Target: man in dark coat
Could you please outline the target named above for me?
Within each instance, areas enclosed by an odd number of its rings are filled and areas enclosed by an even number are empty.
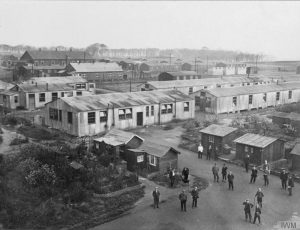
[[[185,211],[186,213],[186,208],[187,196],[185,192],[185,190],[184,190],[180,193],[179,198],[179,199],[181,203],[181,211]]]
[[[219,174],[219,169],[216,164],[216,162],[212,168],[212,172],[214,177],[214,182],[217,182],[215,181],[219,182],[219,176],[218,172]]]
[[[186,167],[185,166],[182,172],[183,179],[184,183],[188,183],[189,182],[188,178],[189,174],[189,169]]]
[[[289,196],[292,196],[292,189],[294,186],[294,181],[292,176],[291,174],[288,178],[288,186]]]
[[[152,194],[154,201],[154,208],[159,208],[159,202],[160,192],[158,191],[158,187],[156,187]]]
[[[249,202],[249,199],[246,199],[243,203],[244,207],[245,217],[246,222],[249,218],[249,222],[253,221],[252,220],[251,209],[253,206],[253,204]]]
[[[224,164],[222,168],[222,182],[225,182],[227,178],[227,169],[228,169],[225,163]]]
[[[234,176],[231,171],[230,171],[227,177],[229,186],[229,191],[230,189],[234,190],[233,182],[234,178]]]
[[[207,151],[207,160],[210,160],[212,151],[212,145],[210,144]]]
[[[258,190],[255,196],[256,198],[257,196],[257,202],[260,206],[262,209],[262,198],[264,197],[264,193],[263,195],[261,188],[258,188]]]
[[[245,167],[247,174],[248,172],[249,165],[250,161],[250,157],[248,153],[245,157],[244,162]]]
[[[285,170],[284,168],[280,175],[281,182],[282,186],[283,187],[281,188],[286,190],[287,186],[288,174],[289,173],[285,171]]]
[[[171,187],[175,186],[174,185],[175,177],[175,169],[171,169],[173,170],[170,170],[169,175]]]
[[[250,183],[255,183],[258,173],[258,171],[254,165],[251,171],[251,178]]]
[[[261,214],[261,209],[259,205],[260,204],[256,204],[254,218],[253,224],[255,224],[257,218],[259,222],[260,225],[261,221],[261,216],[260,218]]]
[[[192,208],[197,207],[197,200],[199,197],[199,193],[197,187],[196,187],[191,191],[192,199]]]

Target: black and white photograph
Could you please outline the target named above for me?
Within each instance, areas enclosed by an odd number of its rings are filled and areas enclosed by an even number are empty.
[[[245,230],[300,230],[300,1],[207,1],[71,0],[0,0],[0,230]]]

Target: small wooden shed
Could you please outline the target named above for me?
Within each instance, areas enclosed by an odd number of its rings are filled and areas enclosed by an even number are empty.
[[[300,170],[300,143],[297,143],[294,147],[290,153],[291,158],[292,162],[292,170]]]
[[[236,158],[243,161],[247,153],[250,155],[250,163],[257,165],[262,165],[266,159],[269,163],[280,159],[284,157],[284,141],[280,140],[281,139],[265,136],[260,135],[256,134],[248,133],[234,140],[236,144]]]
[[[213,124],[209,126],[201,130],[200,129],[201,136],[201,140],[204,150],[204,154],[207,154],[208,149],[211,144],[212,148],[211,158],[215,158],[219,155],[222,155],[224,151],[224,147],[226,143],[227,144],[231,145],[231,141],[232,142],[236,136],[236,134],[237,128],[229,127],[229,126]]]

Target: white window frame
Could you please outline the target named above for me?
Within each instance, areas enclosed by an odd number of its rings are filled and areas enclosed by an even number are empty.
[[[214,143],[214,136],[210,135],[208,137],[208,142],[210,143]]]
[[[149,164],[153,166],[156,166],[157,162],[156,157],[153,155],[149,155]],[[152,162],[153,159],[153,164]]]
[[[144,155],[141,155],[137,156],[137,163],[145,162],[144,161]]]

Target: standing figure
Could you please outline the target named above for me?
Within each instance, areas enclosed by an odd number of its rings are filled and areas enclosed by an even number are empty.
[[[186,213],[186,208],[187,196],[185,192],[185,190],[184,190],[180,193],[179,198],[181,205],[181,211],[185,211]]]
[[[233,179],[234,181],[234,176],[230,170],[229,173],[227,177],[229,186],[229,191],[230,189],[234,190]]]
[[[250,183],[255,183],[258,173],[258,171],[254,165],[251,172],[251,178]]]
[[[175,179],[175,169],[171,169],[173,170],[170,170],[169,175],[171,187],[175,186],[174,185]]]
[[[269,179],[268,175],[270,174],[270,166],[267,162],[267,160],[265,160],[265,162],[263,166],[263,170],[264,174],[263,173],[264,181],[264,186],[268,186],[269,184]]]
[[[253,206],[253,204],[249,202],[249,199],[246,199],[243,203],[244,207],[245,217],[246,222],[249,218],[249,220],[250,224],[252,220],[251,209]]]
[[[159,208],[159,202],[160,192],[158,191],[158,187],[155,187],[155,189],[152,194],[154,201],[154,208]]]
[[[218,152],[219,150],[217,146],[215,146],[214,159],[216,162],[218,159]]]
[[[199,197],[199,193],[197,187],[196,187],[191,191],[192,199],[192,208],[195,207],[197,207],[197,200]]]
[[[203,151],[203,147],[201,143],[199,143],[198,150],[198,158],[200,159],[201,158],[202,160]]]
[[[261,209],[259,205],[260,204],[256,204],[254,218],[253,224],[255,224],[257,218],[259,222],[260,225],[261,221],[261,216],[260,218],[261,214]]]
[[[212,145],[210,144],[207,151],[207,160],[210,160],[211,156],[212,149]]]
[[[185,166],[182,172],[183,181],[184,183],[188,183],[189,182],[188,178],[189,174],[189,169],[186,167]]]
[[[219,169],[216,164],[216,162],[212,168],[212,172],[214,177],[214,182],[217,182],[215,181],[219,182],[219,177],[218,172],[219,174]]]
[[[257,197],[257,202],[260,206],[262,209],[262,198],[264,197],[264,193],[263,195],[261,188],[258,188],[258,190],[256,194],[255,193],[255,197]]]
[[[291,174],[288,178],[288,186],[289,196],[292,196],[292,189],[294,186],[294,181],[292,176]]]
[[[227,169],[228,169],[225,163],[224,164],[222,168],[222,182],[225,182],[227,178]]]
[[[246,172],[248,173],[248,171],[250,160],[250,156],[248,153],[245,157],[244,162]]]
[[[287,187],[288,175],[288,171],[287,173],[285,169],[284,168],[280,175],[281,182],[282,188],[283,189],[287,190],[286,189]]]

